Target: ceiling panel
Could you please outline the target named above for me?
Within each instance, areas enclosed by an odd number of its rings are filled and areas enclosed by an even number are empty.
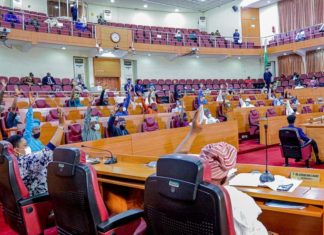
[[[220,6],[227,3],[235,1],[233,0],[116,0],[112,4],[110,0],[88,0],[84,1],[91,4],[91,3],[103,5],[108,6],[137,9],[168,11],[173,12],[177,9],[181,12],[203,12]],[[147,8],[144,8],[145,3],[147,6]]]

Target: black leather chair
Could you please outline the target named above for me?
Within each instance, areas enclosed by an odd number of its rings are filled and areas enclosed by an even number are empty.
[[[179,234],[204,235],[235,235],[233,220],[232,211],[229,195],[223,186],[217,186],[203,181],[203,179],[208,177],[204,176],[204,169],[203,162],[195,156],[174,154],[166,156],[159,159],[157,163],[157,172],[146,180],[144,198],[145,217],[148,227],[148,234],[159,235],[175,235]]]
[[[53,161],[48,167],[48,186],[49,194],[52,200],[57,227],[58,233],[66,235],[75,234],[85,234],[93,235],[97,234],[104,235],[108,234],[121,235],[142,234],[146,229],[146,224],[142,218],[143,214],[143,210],[130,210],[109,218],[108,212],[101,196],[95,170],[89,165],[85,164],[85,153],[76,148],[56,148],[54,152]]]
[[[9,225],[11,229],[22,235],[37,235],[42,234],[51,221],[50,214],[52,207],[48,194],[43,194],[31,197],[20,175],[18,163],[16,158],[13,153],[13,148],[11,144],[5,141],[0,141],[0,203],[2,203],[2,208],[5,220],[5,222]]]
[[[279,136],[281,144],[281,151],[282,155],[285,159],[285,166],[289,166],[289,162],[288,159],[291,158],[297,160],[304,160],[307,168],[308,166],[309,168],[309,159],[311,158],[312,152],[311,140],[305,143],[300,139],[298,132],[295,128],[283,128],[279,130]]]

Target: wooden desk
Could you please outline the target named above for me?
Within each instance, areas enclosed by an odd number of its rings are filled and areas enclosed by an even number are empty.
[[[299,100],[301,98],[307,99],[308,98],[312,98],[315,102],[319,97],[324,98],[324,88],[322,87],[317,87],[315,88],[310,88],[298,89],[294,89],[286,90],[287,92],[294,96],[297,96]]]
[[[324,124],[320,124],[307,124],[303,125],[306,135],[313,139],[315,139],[318,145],[319,149],[319,155],[322,161],[323,159],[324,161]],[[322,114],[323,116],[323,113]]]
[[[291,172],[317,173],[322,175],[319,183],[313,183],[304,181],[301,186],[291,193],[283,192],[278,192],[265,188],[238,187],[238,189],[253,197],[262,210],[262,214],[259,218],[261,222],[265,225],[267,229],[280,234],[290,235],[323,234],[323,215],[324,193],[324,174],[322,170],[298,168],[274,167],[268,167],[273,174],[278,174],[289,177]],[[117,157],[119,161],[116,165],[107,165],[99,164],[94,166],[98,174],[98,179],[101,185],[102,193],[110,211],[115,212],[120,212],[128,209],[142,207],[143,205],[143,190],[145,187],[145,181],[151,174],[155,173],[155,169],[150,168],[145,165],[147,162],[158,159],[158,157],[132,156],[121,155]],[[298,210],[268,207],[264,203],[269,200],[276,200],[306,204],[306,208],[302,210]],[[238,173],[249,172],[253,170],[264,171],[265,166],[242,164],[237,164]]]
[[[265,132],[264,125],[268,123],[268,144],[271,145],[275,145],[280,143],[279,136],[279,130],[284,127],[288,125],[287,120],[287,116],[278,116],[276,117],[271,117],[266,120],[261,120],[260,123],[260,142],[261,144],[265,144]],[[319,117],[323,115],[323,113],[320,113],[316,112],[318,113],[301,114],[297,115],[296,122],[295,121],[296,126],[302,127],[302,124],[307,123],[308,123],[310,119],[315,117]]]

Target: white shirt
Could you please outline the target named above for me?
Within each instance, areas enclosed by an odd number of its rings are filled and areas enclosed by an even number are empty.
[[[241,108],[245,108],[256,107],[254,105],[250,103],[247,105],[246,102],[243,101],[241,97],[239,100],[241,107]]]
[[[259,220],[258,222],[258,217],[262,212],[258,205],[255,202],[253,198],[231,186],[225,186],[225,187],[229,194],[231,200],[233,217],[234,219],[235,235],[268,235],[267,229],[264,226]]]
[[[182,106],[175,106],[177,107],[173,108],[171,112],[174,113],[178,113],[182,112],[183,109]]]
[[[210,115],[209,117],[204,116],[205,125],[206,124],[210,124],[219,123],[220,121],[219,120],[215,118]]]

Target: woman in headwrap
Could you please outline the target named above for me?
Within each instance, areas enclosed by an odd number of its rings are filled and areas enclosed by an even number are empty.
[[[229,194],[231,201],[236,235],[269,235],[266,229],[260,221],[258,221],[258,217],[262,212],[258,205],[254,202],[253,198],[231,186],[225,186],[225,187]],[[225,183],[229,170],[233,169],[236,165],[237,151],[235,147],[224,142],[209,144],[203,147],[198,157],[209,163],[211,170],[211,182],[217,185]],[[179,153],[189,153],[191,147],[194,141],[201,130],[203,121],[202,119],[204,110],[203,110],[202,105],[195,114],[190,131],[183,141],[174,152]]]

